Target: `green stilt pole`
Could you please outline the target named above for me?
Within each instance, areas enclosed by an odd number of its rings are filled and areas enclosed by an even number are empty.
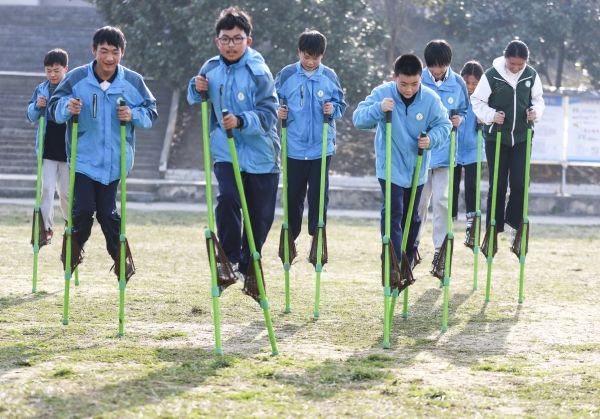
[[[329,115],[324,115],[324,119],[322,131],[322,146],[321,161],[320,182],[319,215],[316,234],[317,234],[317,250],[316,257],[317,259],[315,267],[316,277],[316,285],[314,309],[314,319],[318,318],[320,314],[319,308],[320,304],[320,287],[321,273],[323,269],[323,262],[322,257],[323,255],[325,227],[324,218],[325,194],[326,162],[327,143],[328,137],[329,119]]]
[[[448,194],[447,228],[447,241],[445,258],[444,275],[442,283],[443,287],[443,298],[442,321],[441,331],[445,333],[448,329],[449,288],[450,284],[453,247],[454,242],[452,217],[454,178],[455,151],[456,141],[456,127],[453,127],[451,132],[450,141],[450,151],[448,173],[449,173]],[[457,111],[453,110],[450,115],[455,115]]]
[[[121,120],[120,125],[120,186],[121,190],[120,201],[121,220],[120,227],[120,252],[119,289],[119,321],[118,336],[124,336],[125,310],[126,269],[126,122]],[[121,97],[118,101],[118,106],[126,106],[125,102]]]
[[[283,181],[283,223],[282,227],[283,231],[283,238],[284,258],[283,265],[284,269],[285,291],[285,306],[284,313],[291,313],[290,274],[291,264],[290,257],[289,234],[288,183],[287,178],[288,174],[287,161],[287,118],[281,120],[282,161]],[[286,108],[285,99],[282,99],[282,106]]]
[[[391,303],[390,299],[391,295],[390,281],[391,267],[390,248],[391,244],[391,161],[392,157],[391,153],[392,133],[392,111],[385,112],[386,124],[386,160],[385,207],[385,218],[384,235],[382,239],[384,251],[384,333],[383,349],[387,349],[391,347],[390,340],[391,323],[390,319],[391,309]]]
[[[423,154],[423,149],[419,148],[418,151],[416,163],[412,179],[411,192],[407,214],[403,230],[402,242],[401,247],[402,254],[406,254],[407,243],[410,232],[411,223],[414,210],[415,200],[419,177],[421,170]],[[404,319],[408,318],[408,287],[403,290],[403,309],[402,316]],[[389,316],[390,326],[391,331],[391,323],[393,322],[393,318],[396,301],[398,294],[396,289],[392,294],[392,301],[390,307],[390,314]],[[424,138],[427,134],[423,131],[419,136]]]
[[[68,201],[69,205],[67,217],[67,227],[65,231],[66,241],[65,258],[64,287],[63,310],[63,324],[68,326],[69,320],[69,304],[70,282],[72,274],[71,268],[72,235],[73,223],[72,216],[74,193],[74,187],[77,151],[78,135],[78,115],[72,115],[72,127],[71,150],[69,162],[70,163],[69,186],[69,190]]]
[[[38,263],[38,258],[40,246],[39,247],[40,213],[41,190],[42,176],[42,167],[44,144],[45,116],[45,108],[42,108],[39,123],[37,165],[36,194],[36,199],[34,211],[33,242],[33,264],[32,287],[32,293],[36,293],[37,289]]]
[[[208,228],[205,231],[205,237],[209,242],[208,250],[209,254],[209,262],[211,273],[211,293],[213,312],[213,316],[215,340],[215,352],[218,356],[223,354],[221,339],[221,328],[219,302],[220,290],[217,281],[217,268],[215,250],[213,239],[213,235],[215,231],[215,226],[212,196],[212,173],[209,132],[208,111],[208,91],[200,92],[202,100],[201,105],[202,128],[203,150],[205,181],[205,191],[207,207]]]
[[[290,280],[290,270],[292,266],[290,259],[290,238],[288,191],[287,174],[288,176],[287,165],[287,118],[281,120],[281,163],[283,170],[283,252],[284,256],[283,267],[285,278],[285,306],[284,313],[291,313]],[[283,99],[284,103],[283,106],[287,108],[285,103],[285,99]]]
[[[244,223],[244,227],[248,240],[249,248],[256,275],[257,285],[259,291],[260,305],[263,310],[265,321],[272,350],[272,355],[278,355],[277,346],[272,324],[267,297],[263,282],[262,271],[259,263],[260,255],[257,251],[251,225],[251,222],[241,176],[235,143],[232,130],[228,129],[227,133],[229,148],[232,160],[233,170],[242,208]],[[229,113],[227,109],[222,109],[223,117]]]
[[[518,301],[521,305],[523,302],[524,282],[525,266],[526,252],[528,244],[528,232],[529,228],[528,211],[528,197],[529,191],[530,169],[532,138],[532,124],[530,123],[527,130],[526,158],[525,167],[525,172],[524,195],[522,230],[521,235],[521,255],[519,256],[520,268]]]
[[[488,234],[488,244],[487,267],[486,287],[485,296],[485,302],[490,302],[491,278],[492,268],[494,253],[496,226],[496,220],[495,218],[497,193],[499,162],[501,139],[501,127],[497,127],[495,150],[492,196],[490,215],[490,220]]]
[[[480,203],[481,187],[480,183],[481,181],[481,171],[482,129],[483,129],[481,125],[478,126],[477,147],[477,158],[476,181],[476,206],[475,217],[473,221],[475,234],[473,251],[474,259],[473,290],[478,290],[478,264],[479,260],[481,220],[481,207]]]

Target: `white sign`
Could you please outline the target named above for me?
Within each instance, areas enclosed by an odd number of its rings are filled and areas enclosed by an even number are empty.
[[[544,161],[559,162],[563,160],[563,142],[564,120],[563,98],[560,96],[548,96],[544,95],[545,109],[540,121],[535,124],[534,131],[534,137],[532,141],[532,161]]]
[[[572,161],[600,162],[600,99],[596,98],[576,97],[569,97],[569,114],[568,137],[567,160]]]

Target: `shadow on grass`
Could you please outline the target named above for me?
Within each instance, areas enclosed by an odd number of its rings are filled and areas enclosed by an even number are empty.
[[[162,403],[166,399],[179,396],[199,386],[209,378],[216,375],[220,369],[231,367],[242,358],[235,355],[215,356],[211,352],[196,348],[157,348],[153,356],[157,362],[172,364],[166,367],[154,369],[140,376],[106,384],[102,386],[95,386],[89,390],[72,394],[45,396],[42,400],[46,414],[53,416],[69,416],[81,414],[87,417],[99,416],[118,411],[122,409],[130,412],[137,407],[142,407],[148,404]],[[40,394],[31,395],[30,403],[40,405]]]
[[[247,325],[243,325],[234,335],[227,336],[223,341],[222,345],[225,352],[229,353],[258,355],[265,352],[270,353],[270,343],[265,322],[260,320],[256,320]],[[281,323],[274,327],[274,333],[277,344],[284,343],[312,322],[308,320],[302,324],[290,323]]]
[[[376,353],[365,353],[352,356],[344,361],[327,359],[315,366],[307,368],[302,373],[296,372],[285,373],[277,372],[272,377],[280,383],[296,387],[300,396],[312,400],[322,400],[333,396],[340,391],[349,390],[365,390],[381,383],[391,376],[389,369],[393,367],[401,367],[397,359],[389,355]]]
[[[17,306],[24,304],[30,303],[34,303],[43,299],[53,296],[62,292],[62,291],[47,292],[45,291],[39,291],[34,294],[28,293],[30,294],[18,295],[12,296],[0,297],[0,313],[4,310]]]

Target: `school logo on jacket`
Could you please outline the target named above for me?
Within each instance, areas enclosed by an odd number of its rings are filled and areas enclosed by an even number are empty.
[[[319,97],[323,97],[324,95],[324,91],[322,90],[318,90],[317,95]]]
[[[447,101],[448,101],[449,104],[453,104],[454,102],[454,98],[452,97],[448,97]]]
[[[245,100],[245,96],[243,92],[239,91],[241,92],[238,92],[237,97],[240,102],[244,101]]]
[[[420,113],[420,112],[416,114],[416,119],[417,121],[421,121],[423,118],[424,117],[422,113]]]
[[[525,82],[525,86],[529,88],[531,86],[531,82],[532,81],[528,80]]]

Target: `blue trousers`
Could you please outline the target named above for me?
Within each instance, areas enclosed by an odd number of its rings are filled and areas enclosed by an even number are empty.
[[[406,213],[408,209],[410,198],[411,188],[404,188],[392,183],[391,186],[391,239],[397,256],[400,258],[402,254],[401,249],[403,230],[407,215]],[[420,228],[421,222],[418,212],[419,201],[423,185],[419,185],[416,191],[415,200],[406,249],[407,249],[407,258],[411,261],[416,250],[414,244]],[[383,196],[381,214],[381,235],[385,236],[385,180],[378,179],[380,184]]]
[[[316,231],[319,215],[320,186],[321,174],[321,158],[314,160],[302,160],[287,158],[288,172],[288,221],[293,239],[297,238],[301,232],[305,198],[308,191],[308,232],[312,237]],[[326,156],[326,162],[325,181],[324,212],[323,219],[326,223],[326,217],[328,201],[328,197],[329,179],[328,175],[331,156]]]
[[[101,183],[93,180],[84,174],[76,173],[74,185],[73,208],[73,231],[76,236],[81,247],[83,247],[91,234],[94,212],[101,227],[106,240],[106,247],[108,252],[114,260],[117,258],[119,249],[120,217],[116,208],[116,196],[119,180],[114,181],[107,185]]]
[[[218,239],[228,258],[232,263],[239,263],[240,272],[246,272],[250,261],[250,254],[248,240],[245,231],[242,231],[242,214],[240,197],[236,186],[232,163],[219,162],[214,164],[214,172],[218,182],[217,205],[215,209]],[[241,176],[248,208],[256,249],[260,253],[274,219],[279,173],[253,174],[242,172]]]

